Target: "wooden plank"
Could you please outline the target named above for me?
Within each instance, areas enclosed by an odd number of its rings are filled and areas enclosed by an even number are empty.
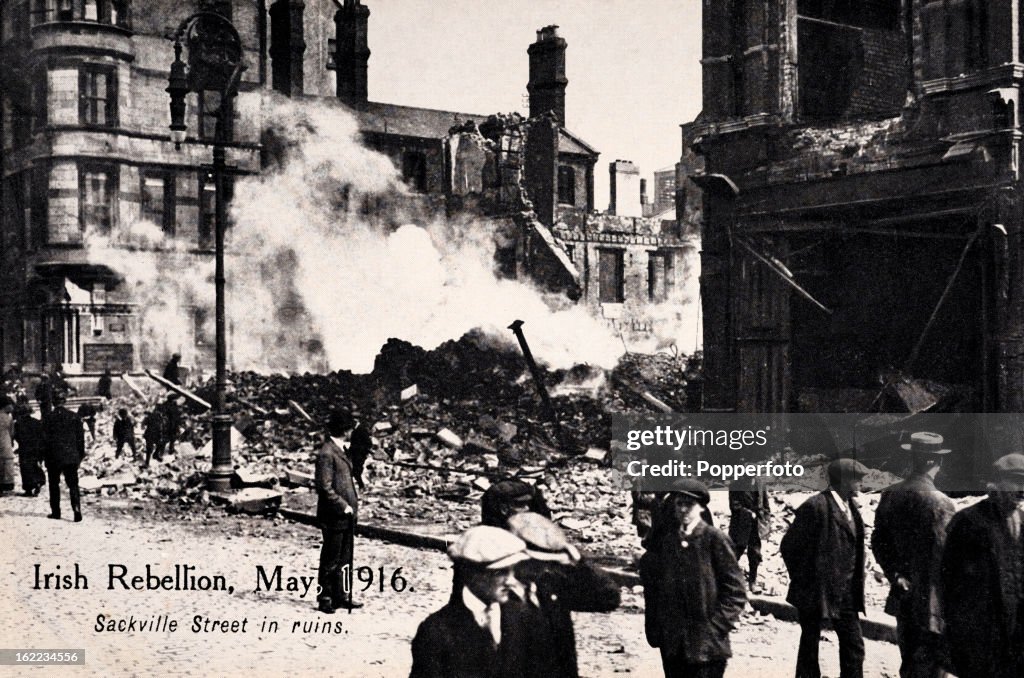
[[[297,413],[309,422],[316,423],[312,416],[307,413],[298,403],[293,400],[288,400],[287,402],[290,407]]]
[[[139,397],[145,400],[147,397],[145,393],[135,385],[135,384],[128,374],[121,374],[121,378],[124,383]]]
[[[200,398],[190,391],[172,383],[161,376],[156,375],[147,369],[145,372],[149,377],[169,390],[189,399],[207,409],[212,409],[212,405],[206,401]]]

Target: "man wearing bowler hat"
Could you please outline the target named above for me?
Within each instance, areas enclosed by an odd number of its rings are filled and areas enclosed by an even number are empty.
[[[941,559],[948,523],[956,511],[952,501],[935,487],[934,480],[944,458],[951,450],[944,446],[942,435],[930,432],[916,432],[901,447],[912,454],[912,472],[907,479],[883,490],[876,512],[871,548],[891,587],[884,611],[896,617],[898,641],[902,658],[900,678],[940,678],[944,675],[942,634],[943,628],[939,595]]]
[[[661,529],[653,541],[648,541],[647,550],[640,561],[640,574],[644,587],[646,636],[650,646],[660,648],[665,678],[722,678],[731,652],[729,637],[746,603],[746,587],[729,539],[723,532],[704,521],[701,514],[711,499],[708,490],[701,482],[691,478],[677,479],[665,500],[674,508],[676,530]]]
[[[491,526],[476,526],[463,533],[447,550],[454,564],[453,592],[448,603],[421,623],[412,642],[413,663],[410,678],[525,678],[538,675],[531,667],[533,649],[528,638],[537,620],[530,618],[531,612],[513,592],[521,587],[513,572],[513,566],[529,558],[524,541],[504,529]]]
[[[999,458],[993,466],[988,498],[957,513],[950,522],[942,562],[942,603],[947,642],[954,673],[960,678],[1019,678],[1024,675],[1024,519],[1024,454],[1014,453]]]
[[[868,469],[854,459],[839,459],[830,463],[827,470],[829,487],[805,501],[797,510],[792,524],[783,538],[780,549],[790,577],[787,601],[796,607],[801,628],[796,671],[796,678],[820,678],[818,647],[823,620],[831,620],[839,640],[840,678],[859,678],[863,677],[864,643],[858,614],[864,611],[864,525],[854,498]]]
[[[358,512],[358,496],[353,479],[352,461],[348,455],[347,444],[343,437],[352,428],[353,420],[349,411],[336,409],[330,413],[326,427],[326,439],[316,457],[315,482],[318,496],[317,517],[323,538],[319,564],[318,580],[319,586],[318,605],[319,611],[330,614],[339,607],[358,608],[363,604],[351,601],[351,590],[345,595],[346,566],[351,566]],[[350,570],[346,575],[350,584],[353,574]]]

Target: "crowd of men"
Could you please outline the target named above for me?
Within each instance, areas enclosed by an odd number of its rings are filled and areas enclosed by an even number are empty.
[[[0,394],[0,494],[15,490],[14,459],[16,452],[24,496],[38,496],[44,486],[48,486],[51,511],[48,518],[61,519],[61,479],[67,487],[74,521],[83,521],[77,472],[87,450],[86,435],[88,431],[90,444],[95,444],[97,437],[96,418],[105,401],[111,399],[112,374],[107,369],[98,381],[97,394],[102,400],[99,406],[88,400],[80,404],[76,411],[66,408],[68,397],[76,392],[59,369],[41,374],[33,390],[38,412],[31,406],[24,384],[26,379],[15,364],[4,373],[4,393]],[[183,419],[178,395],[171,393],[164,400],[155,402],[144,419],[145,458],[141,466],[149,466],[151,457],[161,461],[164,454],[174,454],[175,443],[181,434]],[[120,457],[126,445],[134,459],[137,455],[134,422],[126,408],[120,408],[114,417],[112,433],[116,448],[115,457]]]
[[[952,501],[933,483],[948,450],[937,433],[918,432],[902,447],[913,459],[909,478],[882,492],[870,545],[892,588],[885,610],[896,617],[903,678],[939,678],[953,673],[961,678],[1022,678],[1024,668],[1024,454],[1009,454],[994,463],[988,498],[956,514]],[[552,522],[541,492],[517,480],[505,480],[490,487],[482,499],[481,525],[466,530],[448,550],[455,571],[449,602],[421,623],[412,643],[412,678],[578,676],[571,610],[610,611],[619,606],[619,591],[607,574],[592,565]],[[659,650],[666,678],[722,678],[731,654],[729,638],[747,602],[747,590],[757,591],[762,540],[767,537],[772,505],[762,479],[743,480],[730,487],[731,520],[727,534],[714,526],[708,507],[711,493],[699,480],[677,478],[671,491],[642,497],[635,515],[645,552],[638,563],[644,590],[646,639]],[[828,488],[801,503],[779,546],[791,580],[786,600],[796,608],[801,631],[795,670],[796,678],[820,678],[819,645],[822,630],[827,624],[838,634],[840,678],[861,678],[865,654],[860,615],[864,612],[865,528],[856,499],[868,469],[856,460],[843,458],[827,465]],[[350,560],[358,499],[353,475],[352,443],[343,437],[355,424],[347,413],[332,416],[325,445],[318,456],[316,477],[324,542],[321,560],[321,612],[354,605],[344,594],[343,565]],[[737,558],[748,557],[746,580]]]

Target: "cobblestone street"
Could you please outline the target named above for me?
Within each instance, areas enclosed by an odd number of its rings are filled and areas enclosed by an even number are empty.
[[[316,577],[319,531],[280,520],[223,516],[201,524],[154,516],[153,506],[84,497],[85,522],[50,521],[45,495],[37,498],[4,497],[0,521],[7,546],[0,557],[3,576],[0,592],[6,607],[0,626],[0,647],[30,649],[85,649],[85,666],[59,669],[73,675],[182,675],[269,676],[323,673],[351,676],[406,676],[410,666],[409,642],[420,620],[444,602],[450,590],[450,566],[443,554],[357,538],[357,564],[374,568],[374,583],[360,598],[366,606],[350,614],[321,615],[314,610],[315,582],[306,596],[296,578],[297,591],[257,591],[257,565],[269,572],[282,565],[282,585],[288,589],[288,577]],[[576,620],[581,676],[661,676],[660,660],[643,638],[642,597],[626,591],[622,610],[612,614],[578,614]],[[732,637],[735,656],[726,676],[791,676],[799,632],[797,625],[749,614]],[[144,590],[108,590],[108,565],[124,565],[127,585],[150,564],[155,575],[174,575],[176,565],[193,565],[192,577],[222,575],[233,591],[170,591]],[[899,653],[894,645],[868,641],[865,676],[896,676]],[[74,575],[75,563],[88,581],[88,589],[34,590],[35,571]],[[97,632],[98,614],[105,624],[134,618],[135,624],[161,618],[178,621],[176,631]],[[195,619],[246,623],[245,631],[193,631]],[[828,676],[838,675],[834,637],[822,647],[823,668]],[[398,567],[409,588],[400,594],[390,589],[391,574]],[[43,667],[0,668],[0,675],[50,670]],[[385,568],[385,593],[378,587],[379,568]],[[264,621],[279,624],[276,633],[263,628]]]

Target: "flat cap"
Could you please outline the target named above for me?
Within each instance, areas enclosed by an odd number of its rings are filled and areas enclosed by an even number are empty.
[[[1007,476],[1018,478],[1024,478],[1024,454],[1018,453],[1012,453],[999,458],[993,465],[993,471],[995,475],[1000,477]]]
[[[454,561],[474,564],[491,569],[503,569],[530,558],[526,550],[526,542],[513,534],[500,528],[488,526],[476,526],[465,531],[448,549],[448,555]]]
[[[561,528],[550,520],[539,514],[531,512],[524,512],[510,517],[508,521],[509,531],[523,540],[526,544],[527,553],[534,559],[556,561],[566,561],[568,552],[572,547]]]
[[[943,447],[944,439],[940,434],[922,431],[913,433],[910,437],[910,443],[900,444],[902,449],[916,453],[943,455],[950,453],[951,450]]]
[[[865,476],[870,472],[868,468],[855,459],[841,458],[831,462],[828,467],[828,476],[830,480],[836,482],[845,477],[861,478]]]
[[[522,481],[516,480],[502,480],[492,485],[486,490],[486,494],[496,499],[504,501],[508,501],[521,498],[532,498],[534,494],[534,488],[530,485]]]
[[[671,492],[680,494],[694,498],[703,506],[707,506],[710,501],[710,494],[708,489],[701,481],[691,478],[681,478],[676,480],[672,483]]]

